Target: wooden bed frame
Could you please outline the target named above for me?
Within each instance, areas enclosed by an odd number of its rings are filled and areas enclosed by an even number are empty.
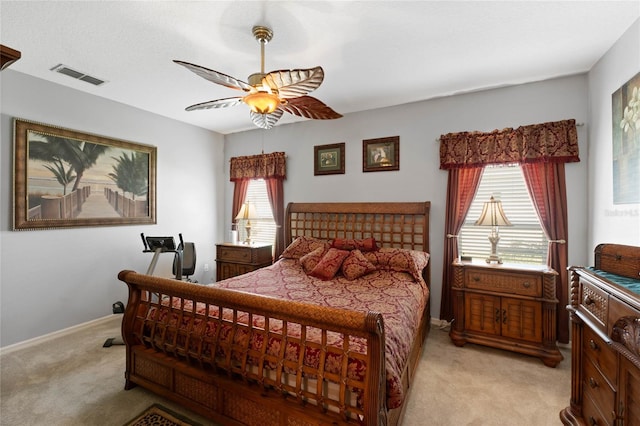
[[[197,285],[123,270],[117,277],[129,286],[129,296],[122,324],[122,332],[126,347],[125,390],[139,385],[224,425],[315,425],[338,424],[395,425],[400,423],[410,386],[430,325],[429,302],[423,314],[420,328],[413,343],[409,361],[402,377],[405,399],[401,407],[389,411],[386,406],[386,383],[384,322],[381,314],[374,312],[363,313],[317,306],[207,286]],[[284,325],[291,324],[321,329],[323,334],[338,332],[348,341],[351,336],[367,340],[367,354],[346,353],[341,375],[325,372],[322,365],[316,368],[286,360],[283,351],[276,359],[233,341],[213,340],[208,343],[235,357],[227,356],[222,360],[205,355],[201,344],[196,348],[175,338],[176,328],[161,321],[145,320],[145,311],[158,305],[162,297],[203,303],[216,310],[223,308],[235,312],[230,324],[234,331],[241,330],[271,338],[273,333],[234,321],[242,313],[263,317],[267,321],[282,321]],[[302,235],[325,239],[374,237],[380,246],[429,251],[429,202],[392,202],[388,203],[290,203],[287,207],[285,235],[287,244]],[[367,365],[365,377],[362,381],[347,377],[347,358],[356,356]],[[303,386],[303,374],[333,382],[339,389],[336,395],[328,396],[322,384]],[[329,352],[335,350],[304,340],[304,334],[294,342],[302,347],[312,347]],[[267,375],[260,367],[251,367],[250,359],[260,359],[259,366],[268,363],[277,367]],[[359,389],[362,394],[362,403],[357,406],[349,399],[350,389]],[[186,319],[202,316],[187,309],[178,311]],[[426,284],[430,285],[430,265],[423,272]],[[143,326],[156,331],[152,337],[142,334]],[[292,339],[285,333],[275,336],[286,342]],[[293,380],[281,380],[286,375],[292,376]]]

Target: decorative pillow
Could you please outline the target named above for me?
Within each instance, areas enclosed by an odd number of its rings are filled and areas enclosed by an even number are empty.
[[[324,255],[320,261],[308,275],[325,280],[329,280],[333,278],[340,268],[343,262],[350,252],[345,250],[330,248]]]
[[[299,261],[303,268],[303,269],[307,275],[313,270],[323,257],[325,253],[325,247],[319,247],[300,258]]]
[[[376,243],[375,238],[372,237],[364,239],[349,239],[337,238],[332,241],[332,247],[335,248],[345,250],[353,250],[357,249],[363,252],[374,251],[379,250]]]
[[[429,259],[429,254],[425,252],[395,248],[382,248],[375,252],[364,253],[365,258],[375,265],[379,269],[406,272],[410,273],[417,282],[422,282],[422,271],[428,263]]]
[[[327,241],[305,236],[300,236],[295,239],[283,252],[280,257],[282,258],[295,259],[299,259],[303,256],[311,252],[319,247],[322,247],[326,249],[330,248],[330,243]]]
[[[342,274],[349,280],[354,280],[376,270],[376,268],[363,254],[360,250],[356,249],[351,251],[348,257],[342,262]]]

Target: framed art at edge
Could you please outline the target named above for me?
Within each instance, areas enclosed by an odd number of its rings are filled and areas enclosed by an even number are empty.
[[[393,137],[389,137],[373,139],[363,140],[363,172],[399,170],[399,135]]]
[[[157,147],[124,141],[16,118],[14,122],[14,167],[13,230],[24,230],[95,226],[108,226],[156,223],[156,167]]]
[[[638,73],[612,94],[612,131],[613,153],[612,159],[613,179],[613,204],[631,204],[640,203],[640,190],[637,185],[640,180],[640,73]]]
[[[314,175],[345,174],[345,143],[338,143],[336,144],[314,146]]]

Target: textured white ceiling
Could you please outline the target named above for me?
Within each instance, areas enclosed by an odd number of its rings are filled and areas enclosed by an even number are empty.
[[[171,61],[177,59],[201,65],[246,81],[249,74],[260,71],[260,49],[251,32],[253,25],[266,25],[274,30],[274,38],[266,47],[266,70],[320,67],[325,69],[325,82],[312,94],[342,114],[461,93],[587,72],[640,15],[640,1],[355,1],[0,1],[0,43],[23,52],[11,69],[224,134],[255,128],[250,120],[248,107],[242,104],[226,109],[185,112],[184,108],[195,103],[240,95],[237,91],[208,82]],[[99,87],[50,71],[52,67],[60,63],[109,82]],[[280,123],[303,120],[285,113]]]

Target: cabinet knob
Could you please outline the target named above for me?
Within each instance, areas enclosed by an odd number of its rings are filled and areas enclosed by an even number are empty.
[[[589,347],[593,350],[598,350],[599,348],[597,343],[592,339],[590,339],[589,343]]]
[[[589,380],[589,386],[593,389],[599,386],[596,380],[592,377],[590,377]]]
[[[473,281],[478,282],[480,281],[480,277],[476,276],[473,276],[472,279]]]
[[[596,419],[594,417],[590,416],[589,419],[589,425],[592,426],[596,426],[598,423]]]
[[[530,282],[527,281],[523,283],[523,287],[527,289],[531,287],[531,286]]]
[[[584,305],[590,305],[594,303],[594,300],[588,295],[584,297],[583,302]]]

